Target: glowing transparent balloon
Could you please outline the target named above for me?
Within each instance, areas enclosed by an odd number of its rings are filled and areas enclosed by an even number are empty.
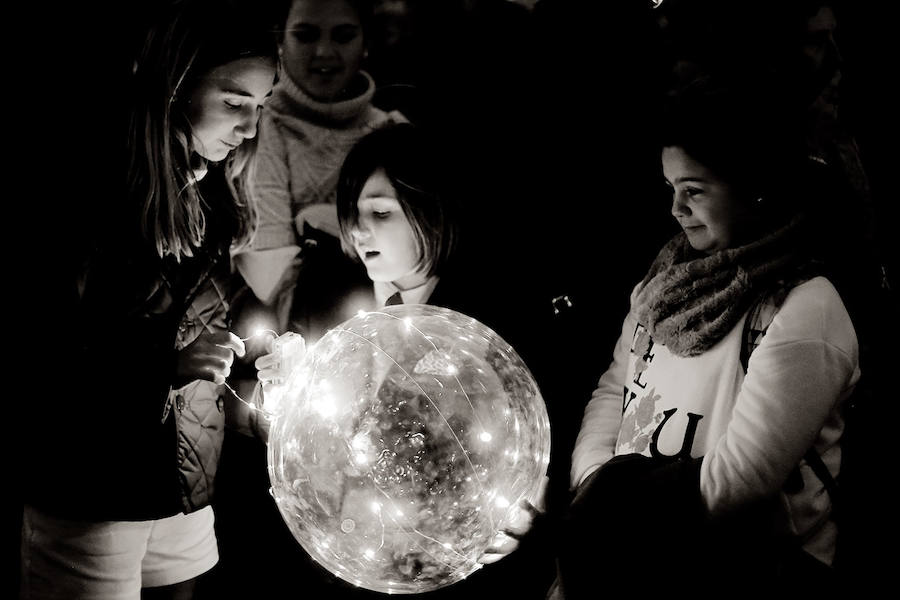
[[[271,427],[268,454],[272,491],[280,511],[292,534],[313,558],[337,576],[362,587],[388,593],[419,593],[448,585],[463,579],[481,566],[477,560],[518,513],[522,498],[534,503],[549,460],[550,438],[548,414],[536,383],[517,353],[494,332],[470,317],[446,309],[422,305],[398,305],[352,318],[325,335],[292,370]]]

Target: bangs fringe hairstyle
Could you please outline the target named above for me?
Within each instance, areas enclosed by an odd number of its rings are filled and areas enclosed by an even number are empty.
[[[436,275],[448,262],[457,243],[458,233],[456,206],[451,196],[445,192],[446,187],[438,168],[443,159],[413,124],[401,123],[381,128],[361,138],[350,151],[341,168],[337,189],[337,208],[342,248],[347,255],[358,259],[352,243],[351,229],[359,222],[358,198],[367,180],[379,168],[383,169],[397,193],[397,199],[413,231],[419,256],[416,267],[428,276]]]
[[[209,207],[197,191],[194,169],[205,169],[205,160],[194,152],[191,127],[186,108],[193,87],[204,74],[216,67],[241,58],[260,57],[277,64],[277,46],[272,27],[245,11],[239,11],[236,2],[204,0],[178,0],[169,2],[155,20],[157,27],[151,27],[134,65],[131,84],[131,111],[128,127],[128,171],[127,188],[131,199],[140,204],[140,230],[145,241],[153,246],[158,256],[190,257],[204,242]],[[257,212],[248,180],[253,176],[256,137],[245,141],[226,158],[225,175],[232,198],[229,212],[237,245],[248,242],[256,226]]]

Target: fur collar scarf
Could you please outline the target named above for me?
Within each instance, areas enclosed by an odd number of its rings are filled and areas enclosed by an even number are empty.
[[[711,348],[733,328],[757,296],[776,281],[790,277],[802,264],[796,248],[799,220],[795,220],[780,229],[752,243],[706,255],[699,253],[692,248],[683,232],[677,235],[664,246],[652,264],[635,298],[634,309],[637,318],[656,340],[678,356],[695,356]]]

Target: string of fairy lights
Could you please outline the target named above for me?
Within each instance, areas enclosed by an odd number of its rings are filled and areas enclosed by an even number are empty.
[[[252,411],[257,411],[267,417],[271,417],[273,415],[264,409],[264,408],[244,399],[240,395],[226,380],[223,384],[237,400],[246,405]],[[277,341],[280,336],[276,331],[268,328],[258,328],[250,335],[244,338],[238,338],[243,342],[258,338],[268,334],[274,336],[274,340]]]
[[[505,526],[519,521],[522,500],[536,501],[537,487],[522,484],[522,477],[536,477],[545,471],[549,452],[542,431],[549,427],[545,414],[530,414],[527,404],[496,405],[516,387],[505,385],[509,377],[519,377],[516,370],[497,372],[484,345],[494,348],[496,334],[465,315],[444,314],[442,309],[407,306],[407,311],[363,310],[309,347],[271,329],[258,327],[241,342],[273,337],[266,345],[272,360],[262,362],[257,386],[247,400],[233,387],[248,392],[233,380],[222,385],[252,412],[260,415],[274,428],[268,440],[271,492],[290,531],[315,560],[335,575],[360,587],[391,593],[421,592],[461,579],[482,566],[481,558],[510,536]],[[495,359],[510,367],[510,347],[500,339]],[[396,411],[413,410],[412,397],[422,399],[412,418]],[[497,410],[479,410],[487,397]],[[531,441],[523,438],[519,429],[533,429]],[[291,397],[291,407],[280,407],[284,395]]]

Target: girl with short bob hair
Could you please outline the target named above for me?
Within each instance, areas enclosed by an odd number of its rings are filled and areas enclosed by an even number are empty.
[[[249,298],[237,309],[239,322],[249,318],[260,304],[276,313],[274,328],[284,332],[293,289],[317,285],[315,280],[303,279],[309,270],[326,270],[344,258],[333,239],[338,238],[338,225],[334,206],[338,173],[348,151],[360,138],[381,126],[407,120],[396,110],[386,111],[375,105],[376,83],[364,68],[373,9],[372,0],[288,0],[278,3],[277,32],[282,67],[268,108],[260,122],[260,147],[251,183],[259,202],[259,228],[251,244],[235,253],[235,266],[259,303]],[[326,242],[314,252],[305,251],[322,239]]]
[[[452,197],[443,191],[444,184],[435,165],[440,158],[416,126],[409,124],[396,124],[371,133],[359,141],[348,155],[342,167],[338,186],[337,201],[342,247],[349,256],[360,258],[354,246],[354,229],[360,225],[360,197],[366,183],[373,174],[381,169],[396,192],[396,198],[414,235],[418,258],[414,267],[426,277],[437,276],[449,261],[457,242],[458,228]]]
[[[440,140],[429,138],[429,130],[409,123],[401,123],[384,127],[368,134],[355,144],[342,165],[337,188],[337,213],[343,252],[364,264],[368,280],[350,292],[331,299],[329,308],[340,305],[341,309],[333,312],[328,327],[294,327],[302,336],[299,340],[290,333],[281,338],[280,349],[260,357],[255,363],[258,373],[253,393],[254,402],[265,406],[265,395],[274,405],[279,402],[292,365],[305,353],[305,340],[317,342],[320,331],[334,326],[357,313],[356,309],[381,311],[382,307],[403,304],[427,304],[457,311],[486,323],[485,299],[472,291],[466,276],[471,276],[473,266],[458,257],[460,221],[457,196],[451,191],[447,155],[439,150]],[[517,549],[520,538],[528,532],[537,509],[525,505],[509,528],[509,537],[486,551],[478,561],[486,564],[497,561]],[[261,439],[267,442],[269,422],[256,411],[248,413],[249,428]],[[489,583],[481,579],[455,584],[459,597],[485,589],[486,585],[504,586],[504,582]],[[385,371],[373,365],[367,376],[380,387]],[[294,315],[302,314],[306,304],[294,297]],[[287,361],[281,355],[286,344],[293,348]],[[316,319],[291,319],[308,323]]]

